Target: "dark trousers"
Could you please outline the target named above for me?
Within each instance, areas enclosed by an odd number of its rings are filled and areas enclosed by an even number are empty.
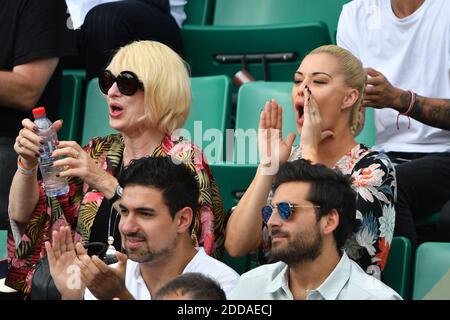
[[[9,193],[12,180],[17,168],[17,155],[13,148],[15,142],[15,138],[0,137],[0,230],[7,230],[9,227],[8,209]]]
[[[450,153],[436,153],[427,155],[419,154],[410,154],[414,160],[396,165],[397,183],[396,221],[394,235],[397,236],[404,236],[410,239],[414,249],[418,244],[418,239],[414,220],[421,217],[440,211],[443,219],[446,211],[441,211],[442,207],[450,200]],[[439,238],[436,237],[432,240],[446,241],[450,241],[450,223],[446,225],[439,223]],[[395,163],[398,158],[408,158],[408,154],[397,154],[387,153]]]
[[[113,55],[119,48],[136,40],[153,40],[166,44],[179,54],[182,52],[182,43],[180,30],[175,20],[170,14],[169,9],[157,4],[158,2],[139,0],[127,0],[123,1],[101,4],[91,9],[87,15],[81,29],[78,33],[78,38],[80,57],[83,65],[77,65],[73,58],[69,60],[64,64],[64,68],[86,68],[87,80],[98,76],[101,71],[108,65]]]

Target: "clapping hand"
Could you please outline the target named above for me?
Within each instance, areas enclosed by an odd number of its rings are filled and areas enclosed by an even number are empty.
[[[274,165],[279,165],[287,161],[291,152],[292,146],[296,137],[295,133],[290,133],[285,140],[283,140],[282,133],[282,107],[273,99],[270,101],[266,102],[264,109],[261,113],[260,117],[258,139],[260,162],[262,166],[267,167]]]

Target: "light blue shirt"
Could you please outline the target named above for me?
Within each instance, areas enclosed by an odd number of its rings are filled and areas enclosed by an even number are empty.
[[[367,274],[353,261],[344,253],[332,272],[318,288],[307,290],[307,300],[401,300],[402,298],[392,289],[377,279]],[[284,262],[278,262],[277,263],[264,265],[250,271],[242,275],[236,287],[231,296],[232,299],[241,300],[293,300],[293,296],[289,288],[289,268]]]

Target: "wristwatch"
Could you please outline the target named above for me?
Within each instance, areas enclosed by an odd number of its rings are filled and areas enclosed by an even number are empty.
[[[115,187],[115,192],[112,198],[108,200],[111,202],[109,203],[114,203],[122,197],[123,189],[119,184],[118,184],[116,188]]]

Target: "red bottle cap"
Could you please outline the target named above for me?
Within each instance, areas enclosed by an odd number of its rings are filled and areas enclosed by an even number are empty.
[[[32,108],[32,112],[35,119],[36,118],[45,117],[46,116],[46,112],[45,107],[38,107],[33,109]]]

